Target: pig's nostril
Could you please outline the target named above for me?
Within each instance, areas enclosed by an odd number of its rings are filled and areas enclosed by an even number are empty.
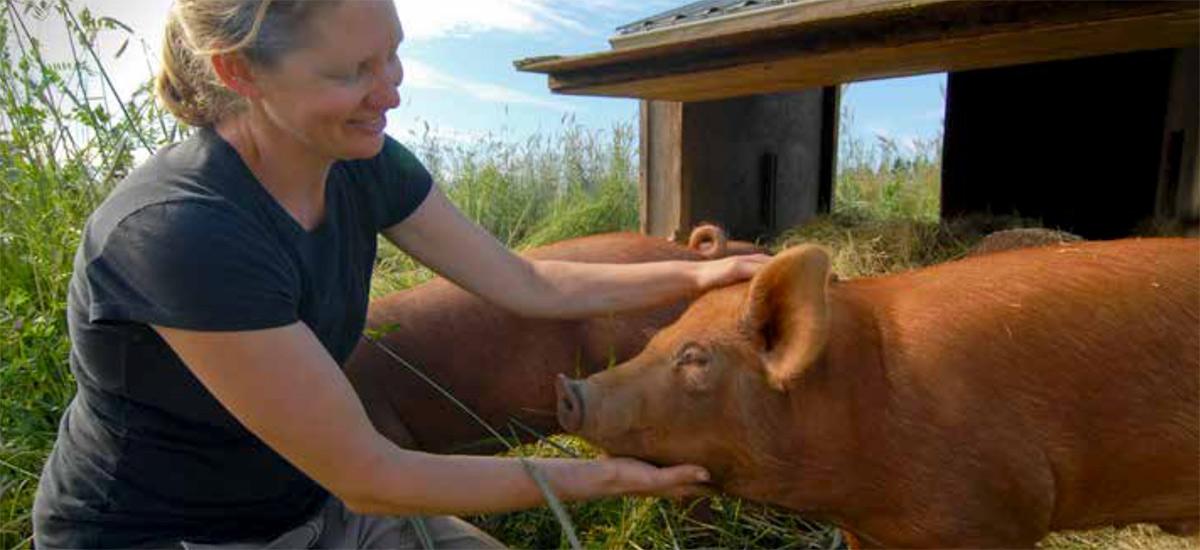
[[[583,408],[577,382],[571,380],[560,374],[555,385],[558,398],[558,409],[557,414],[560,425],[568,432],[578,432],[583,424]]]

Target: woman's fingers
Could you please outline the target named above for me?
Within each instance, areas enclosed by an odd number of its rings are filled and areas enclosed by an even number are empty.
[[[710,480],[710,475],[704,468],[694,465],[680,465],[660,468],[637,460],[625,458],[610,459],[619,470],[620,493],[675,498],[690,496],[699,496],[712,494],[712,489],[704,485]]]
[[[704,268],[707,272],[702,286],[705,290],[739,282],[753,277],[755,273],[770,261],[771,257],[764,254],[754,254],[752,255],[733,256],[704,263]]]
[[[667,485],[680,485],[692,483],[704,483],[710,481],[710,476],[706,469],[699,466],[691,465],[679,465],[659,468],[654,466],[647,465],[654,470],[660,484]]]

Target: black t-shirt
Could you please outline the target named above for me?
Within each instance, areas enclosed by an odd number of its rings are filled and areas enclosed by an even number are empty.
[[[165,148],[129,175],[88,219],[75,260],[68,301],[71,368],[77,380],[77,393],[62,418],[55,447],[44,468],[34,508],[35,543],[40,547],[126,547],[182,540],[208,542],[266,538],[299,524],[325,500],[325,491],[240,425],[198,381],[149,324],[210,332],[262,329],[304,321],[339,365],[346,360],[363,330],[378,230],[402,221],[425,199],[432,184],[430,175],[410,152],[389,137],[376,158],[334,163],[327,179],[325,221],[314,230],[306,232],[261,186],[233,148],[211,129],[201,129],[185,141]]]

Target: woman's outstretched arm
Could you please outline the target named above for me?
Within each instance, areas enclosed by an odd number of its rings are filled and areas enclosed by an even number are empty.
[[[284,327],[242,332],[204,332],[154,327],[202,383],[247,429],[356,512],[387,515],[480,513],[521,509],[544,504],[543,496],[518,459],[489,457],[441,456],[401,449],[379,434],[372,425],[350,384],[307,326],[299,322]],[[629,459],[589,460],[529,459],[542,470],[558,496],[565,500],[581,500],[628,493],[678,496],[698,492],[706,472],[695,465],[659,468]]]
[[[514,254],[484,230],[464,217],[435,186],[418,209],[402,222],[383,231],[388,239],[427,266],[465,289],[507,309],[532,317],[579,318],[667,303],[720,286],[749,278],[770,259],[764,255],[735,256],[718,260],[698,262],[674,261],[633,264],[588,264],[558,261],[531,261]]]

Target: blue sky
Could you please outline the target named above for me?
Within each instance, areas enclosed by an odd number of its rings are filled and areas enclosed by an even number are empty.
[[[388,132],[402,140],[423,129],[426,123],[439,138],[470,143],[487,134],[518,139],[535,132],[555,132],[567,117],[588,128],[608,128],[615,124],[636,122],[637,104],[635,100],[551,95],[544,76],[517,72],[511,64],[515,59],[548,54],[578,54],[609,49],[607,40],[617,26],[685,4],[684,0],[395,0],[407,35],[400,52],[407,73],[401,89],[402,106],[390,113]],[[873,142],[875,135],[883,135],[903,145],[918,137],[930,137],[938,132],[942,118],[944,74],[851,84],[842,100],[852,110],[856,137]],[[167,0],[75,0],[99,15],[110,15],[133,27],[149,46],[151,66],[155,64],[163,23],[171,2]],[[119,89],[126,93],[148,76],[147,61],[139,47],[133,47],[111,65]],[[51,51],[65,52],[64,38],[56,24],[36,30]],[[113,54],[125,37],[115,34],[103,37],[102,53]]]

